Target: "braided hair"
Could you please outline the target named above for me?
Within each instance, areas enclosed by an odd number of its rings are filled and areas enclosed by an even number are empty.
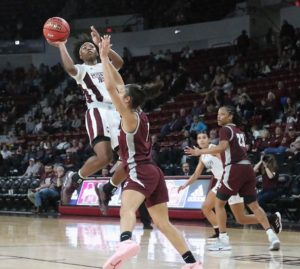
[[[224,108],[229,114],[233,116],[232,118],[232,122],[237,125],[238,125],[238,126],[243,124],[243,120],[242,119],[238,114],[235,107],[231,106],[223,106],[220,108]]]

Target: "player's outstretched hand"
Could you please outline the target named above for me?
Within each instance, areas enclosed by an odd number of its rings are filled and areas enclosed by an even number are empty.
[[[102,59],[108,58],[108,54],[112,45],[110,43],[110,35],[103,35],[105,36],[101,37],[101,43],[99,43],[100,57]]]
[[[97,44],[101,43],[101,37],[99,33],[95,28],[96,27],[92,26],[90,27],[91,31],[91,34],[92,40],[95,45],[99,45]]]
[[[63,45],[67,43],[67,40],[63,41],[51,41],[48,39],[46,39],[49,45],[51,45],[55,47],[61,47],[59,46]]]
[[[185,189],[187,186],[184,184],[179,187],[178,188],[177,192],[179,193],[180,191]]]
[[[201,153],[200,149],[194,146],[193,148],[189,147],[187,147],[184,149],[184,153],[189,156],[200,156],[201,154]]]

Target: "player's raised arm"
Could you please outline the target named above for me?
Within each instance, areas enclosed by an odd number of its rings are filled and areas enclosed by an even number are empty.
[[[47,39],[47,42],[51,45],[58,48],[60,52],[61,58],[64,68],[68,74],[72,76],[76,76],[77,74],[77,70],[71,57],[69,54],[65,44],[66,44],[67,41],[59,41],[53,42]]]
[[[124,62],[120,55],[112,49],[110,47],[109,53],[108,51],[108,56],[111,61],[113,65],[117,70],[121,69],[124,63]],[[96,30],[94,26],[91,26],[91,36],[94,43],[94,44],[98,46],[99,43],[101,43],[101,37],[97,30]]]
[[[108,57],[108,53],[110,49],[110,36],[104,36],[102,39],[101,45],[99,42],[100,57],[102,62],[103,68],[103,72],[105,85],[108,91],[113,103],[117,109],[120,114],[120,115],[124,115],[128,110],[125,106],[119,95],[118,90],[119,92],[123,86],[124,89],[124,84],[123,80],[121,76],[116,69],[110,62]]]

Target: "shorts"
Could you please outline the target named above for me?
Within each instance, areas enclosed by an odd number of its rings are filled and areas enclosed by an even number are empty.
[[[228,203],[230,205],[238,204],[243,203],[244,203],[244,201],[243,197],[242,197],[238,194],[236,195],[234,195],[229,198]]]
[[[120,116],[118,112],[114,109],[112,105],[106,103],[104,107],[96,106],[91,108],[86,111],[85,120],[86,127],[89,138],[90,144],[92,145],[93,140],[98,137],[106,137],[110,139],[112,149],[115,149],[118,145],[118,138],[120,131],[119,126],[120,128]]]
[[[234,195],[229,198],[228,203],[230,205],[238,204],[240,203],[244,203],[244,199],[237,194],[238,195]],[[216,194],[218,189],[221,185],[221,179],[218,179],[214,186],[212,187],[211,191]]]
[[[256,179],[254,171],[252,165],[248,164],[234,164],[225,166],[223,177],[220,187],[218,188],[217,195],[220,199],[220,196],[231,196],[239,194],[242,197],[256,197]]]
[[[212,184],[214,184],[214,185],[211,189],[212,192],[216,194],[219,187],[220,187],[221,183],[221,179],[219,179],[213,178],[212,180]]]
[[[137,166],[129,170],[129,177],[127,178],[123,188],[123,190],[133,190],[137,191],[141,193],[145,196],[145,203],[147,208],[162,203],[167,203],[169,200],[167,187],[165,182],[164,175],[160,168],[154,164],[150,163],[144,163],[142,164],[137,164]]]

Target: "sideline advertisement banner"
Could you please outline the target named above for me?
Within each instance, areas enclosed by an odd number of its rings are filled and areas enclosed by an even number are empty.
[[[209,190],[210,186],[210,176],[206,177],[203,177],[190,186],[178,193],[178,188],[186,182],[187,177],[172,177],[168,176],[170,177],[166,177],[166,183],[169,193],[169,197],[168,208],[181,209],[201,209],[206,196]],[[71,200],[69,204],[76,206],[98,206],[98,198],[94,190],[96,185],[107,181],[109,178],[101,178],[97,179],[88,179],[84,181],[79,189],[73,193]],[[110,206],[115,207],[120,207],[121,203],[121,188],[118,188],[109,204]]]

